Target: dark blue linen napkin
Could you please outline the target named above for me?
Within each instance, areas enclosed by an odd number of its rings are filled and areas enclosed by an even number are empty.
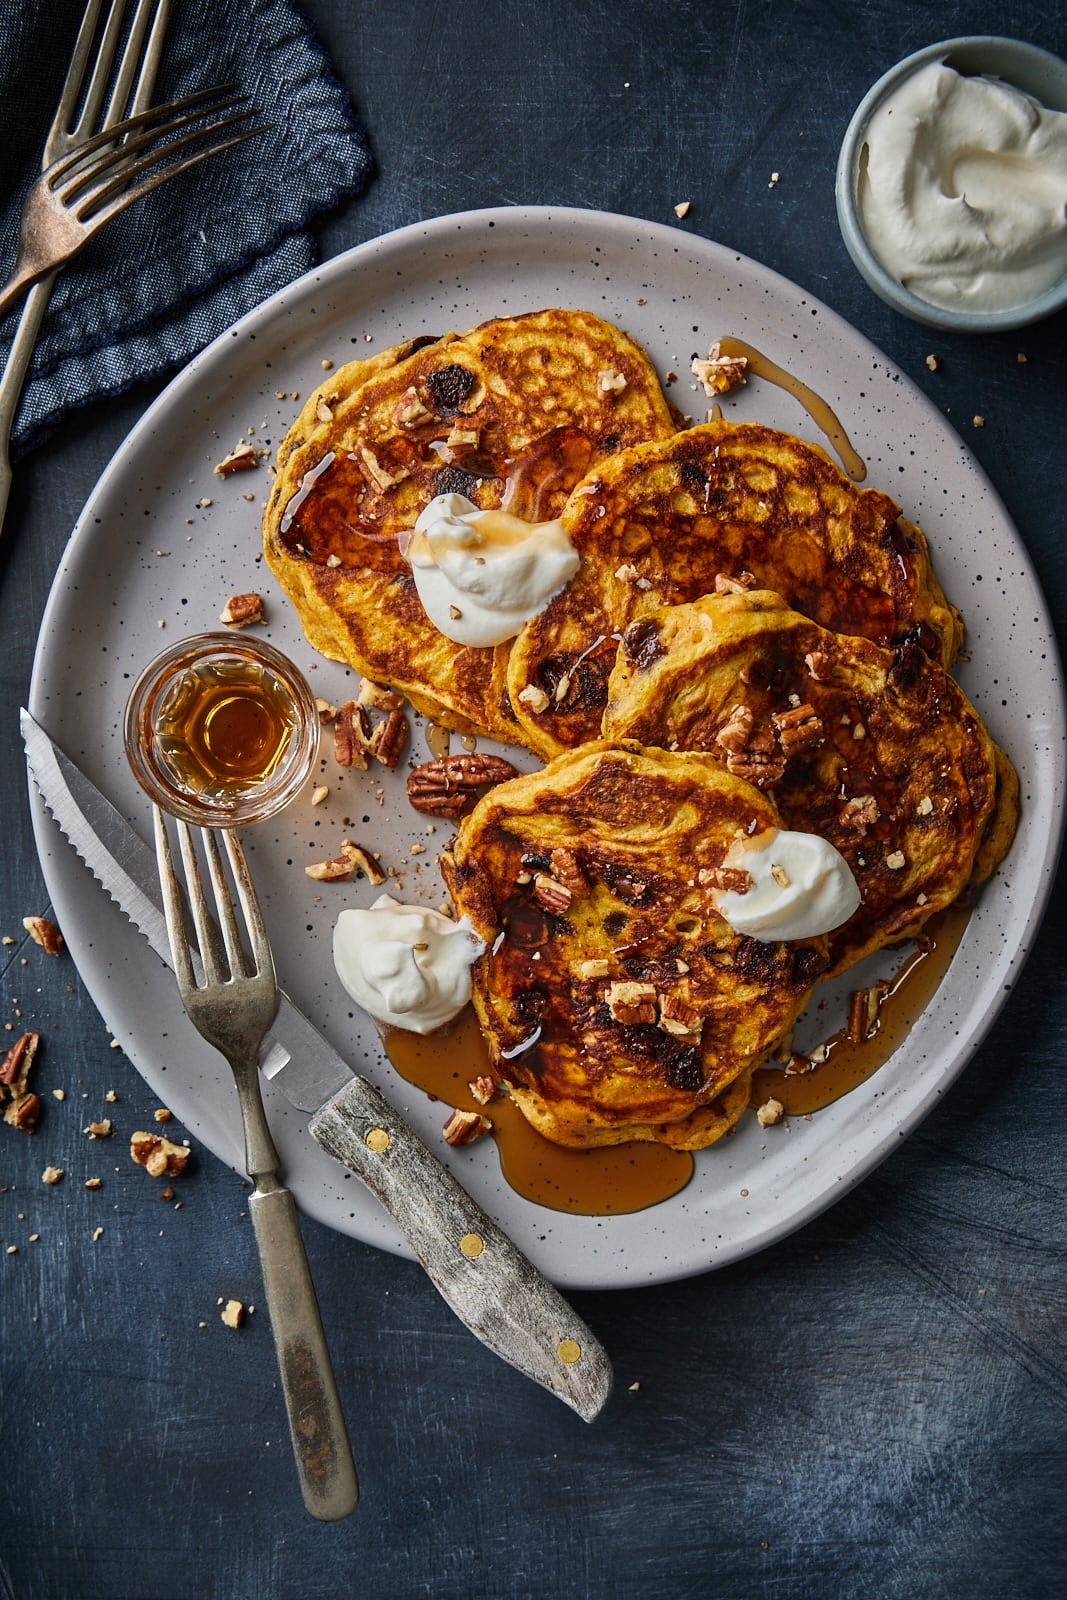
[[[154,100],[158,103],[219,83],[235,83],[253,97],[268,130],[174,179],[105,227],[56,282],[13,432],[13,457],[41,442],[67,412],[179,367],[235,319],[314,264],[317,252],[308,227],[315,215],[363,189],[372,167],[366,137],[320,43],[295,0],[172,0],[167,39]],[[4,153],[0,165],[0,282],[12,265],[22,199],[39,171],[43,145],[63,83],[86,0],[0,0],[0,83]],[[18,310],[0,324],[0,362],[5,361],[17,323]]]

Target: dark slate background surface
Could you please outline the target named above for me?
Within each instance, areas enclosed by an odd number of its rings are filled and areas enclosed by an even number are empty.
[[[62,438],[21,465],[1,546],[0,916],[3,1019],[46,1036],[38,1077],[46,1112],[34,1140],[0,1126],[0,1383],[0,1570],[16,1600],[186,1600],[190,1597],[600,1600],[631,1591],[645,1600],[1054,1596],[1064,1592],[1064,1069],[1063,906],[1057,897],[1019,986],[969,1069],[935,1114],[874,1176],[814,1224],[750,1262],[673,1286],[573,1297],[616,1359],[619,1393],[592,1429],[489,1355],[458,1325],[417,1268],[309,1224],[305,1232],[360,1469],[363,1504],[345,1525],[315,1526],[299,1504],[265,1316],[233,1334],[217,1318],[219,1295],[257,1302],[258,1274],[240,1180],[202,1151],[181,1186],[178,1212],[128,1160],[125,1135],[150,1120],[155,1101],[109,1039],[68,958],[49,959],[22,935],[21,917],[46,910],[29,827],[17,726],[42,609],[59,554],[87,493],[153,393],[146,389],[77,417]],[[463,7],[404,0],[312,0],[309,8],[370,131],[379,171],[368,193],[322,228],[324,254],[430,215],[490,204],[547,202],[606,208],[670,223],[677,200],[693,201],[684,224],[783,271],[842,313],[902,366],[961,429],[1013,512],[1060,624],[1065,615],[1065,317],[1026,332],[975,341],[928,333],[883,309],[850,268],[833,218],[833,166],[842,131],[868,84],[904,53],[941,37],[993,30],[1067,50],[1060,5],[797,0],[789,4],[542,0]],[[111,1087],[118,1138],[94,1145],[80,1131]],[[48,1162],[68,1169],[57,1189],[39,1182]]]

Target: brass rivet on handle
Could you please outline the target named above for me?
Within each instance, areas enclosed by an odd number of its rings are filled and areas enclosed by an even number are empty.
[[[390,1137],[387,1131],[380,1127],[374,1127],[367,1132],[365,1139],[366,1145],[372,1150],[379,1153],[385,1151],[390,1145]]]
[[[577,1341],[569,1338],[564,1338],[557,1344],[557,1356],[562,1363],[570,1365],[576,1363],[581,1357],[581,1348]]]
[[[466,1258],[475,1258],[481,1254],[485,1247],[485,1242],[479,1234],[472,1232],[463,1236],[459,1243],[459,1248]]]

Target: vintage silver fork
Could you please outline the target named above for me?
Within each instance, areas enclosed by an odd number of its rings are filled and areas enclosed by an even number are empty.
[[[357,1479],[293,1199],[279,1177],[279,1159],[264,1113],[259,1084],[259,1049],[278,1008],[278,988],[266,929],[241,843],[233,830],[198,829],[213,889],[217,926],[209,912],[191,829],[182,821],[176,823],[203,983],[197,981],[181,893],[165,818],[154,806],[156,850],[169,938],[181,997],[190,1019],[202,1036],[225,1056],[234,1074],[244,1129],[246,1170],[254,1185],[249,1201],[304,1503],[313,1516],[328,1522],[347,1516],[358,1502]],[[237,917],[223,863],[220,834],[237,891],[251,954],[243,949]]]
[[[125,117],[137,114],[150,106],[164,43],[170,0],[138,0],[109,98],[107,93],[125,17],[126,0],[113,0],[94,56],[93,49],[102,0],[88,0],[63,88],[42,155],[42,170],[73,151],[97,130],[110,127]],[[9,454],[10,434],[32,355],[56,277],[53,272],[34,285],[27,298],[0,381],[0,525],[2,529],[12,478]]]
[[[261,129],[238,126],[256,113],[245,95],[234,95],[232,84],[204,90],[119,122],[81,143],[72,153],[51,165],[32,186],[23,208],[14,271],[0,291],[0,315],[7,311],[34,281],[68,261],[107,222],[154,189],[210,157],[250,138]]]

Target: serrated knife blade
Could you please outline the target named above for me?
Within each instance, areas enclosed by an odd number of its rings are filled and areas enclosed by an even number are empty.
[[[577,1314],[367,1080],[355,1073],[284,992],[261,1065],[297,1109],[311,1114],[309,1130],[324,1150],[362,1180],[388,1211],[441,1294],[464,1323],[495,1353],[564,1401],[589,1422],[599,1414],[611,1394],[613,1373],[606,1351]],[[21,726],[29,771],[47,809],[85,864],[169,968],[172,964],[154,853],[122,814],[26,711],[21,711]],[[469,1254],[472,1235],[483,1242],[477,1254]]]

